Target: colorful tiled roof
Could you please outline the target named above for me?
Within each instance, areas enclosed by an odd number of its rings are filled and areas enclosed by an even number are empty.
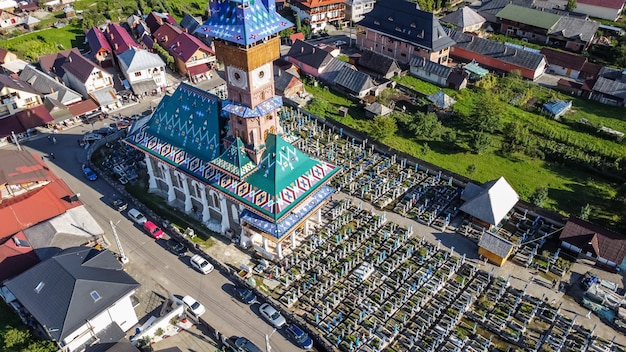
[[[240,138],[237,138],[221,156],[211,161],[212,166],[216,167],[227,173],[231,174],[240,179],[241,179],[247,175],[256,168],[256,164],[249,158],[244,145]]]
[[[195,32],[243,45],[249,45],[269,36],[276,34],[284,29],[292,27],[294,25],[276,12],[274,0],[234,0],[232,1],[210,1],[210,9],[211,17],[201,26]]]
[[[224,110],[235,115],[246,118],[251,117],[255,117],[262,116],[266,115],[275,110],[279,109],[282,105],[282,97],[278,96],[274,96],[258,105],[254,108],[251,108],[242,104],[235,102],[230,102],[226,103],[222,110]]]

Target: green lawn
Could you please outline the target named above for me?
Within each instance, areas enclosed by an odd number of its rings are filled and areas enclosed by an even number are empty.
[[[64,50],[70,49],[74,47],[79,48],[83,48],[85,35],[81,29],[70,24],[63,28],[50,28],[33,32],[0,42],[0,46],[14,52],[20,57],[32,62],[36,62],[40,56],[49,54]]]

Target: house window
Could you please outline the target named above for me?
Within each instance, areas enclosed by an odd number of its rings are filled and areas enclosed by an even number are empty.
[[[135,77],[139,77],[143,74],[139,71],[138,71],[134,73],[134,74]]]
[[[94,290],[90,294],[92,298],[95,301],[93,302],[97,302],[100,298],[101,300],[101,297],[98,292]]]
[[[403,57],[406,57],[407,56],[406,53],[401,53],[402,58]]]
[[[388,52],[393,52],[392,48],[388,48],[388,50],[387,48]]]

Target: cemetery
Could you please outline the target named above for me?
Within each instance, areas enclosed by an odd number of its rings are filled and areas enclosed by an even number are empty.
[[[441,246],[441,242],[431,243],[415,235],[411,227],[405,228],[389,220],[387,212],[394,212],[455,236],[466,236],[477,242],[486,230],[514,244],[511,258],[521,265],[560,276],[569,269],[569,263],[556,254],[540,252],[546,239],[563,226],[514,207],[500,222],[489,230],[459,212],[464,185],[452,178],[390,156],[377,153],[365,141],[356,141],[306,115],[285,109],[283,117],[285,129],[301,136],[303,150],[317,158],[344,165],[343,172],[336,177],[334,187],[356,198],[331,201],[323,210],[323,219],[319,227],[307,228],[308,236],[295,247],[285,251],[281,263],[268,269],[280,283],[268,293],[305,320],[334,350],[347,351],[614,351],[624,350],[613,342],[597,337],[595,329],[587,329],[576,322],[580,317],[562,313],[560,302],[548,302],[548,297],[534,297],[525,289],[516,289],[510,285],[511,277],[496,277],[494,273],[480,268],[480,263]]]

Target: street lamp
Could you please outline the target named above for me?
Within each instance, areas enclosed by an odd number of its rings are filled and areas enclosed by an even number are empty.
[[[266,334],[265,336],[266,352],[270,352],[271,351],[271,347],[269,341],[270,338],[277,330],[275,327],[272,332],[268,335]]]

